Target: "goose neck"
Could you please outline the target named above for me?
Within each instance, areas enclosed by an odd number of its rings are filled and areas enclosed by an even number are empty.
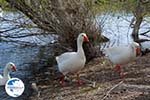
[[[9,72],[7,66],[6,66],[4,70],[3,76],[5,77],[3,78],[9,79],[10,77]]]
[[[80,54],[84,54],[83,47],[82,48],[83,42],[81,41],[77,41],[77,53]]]

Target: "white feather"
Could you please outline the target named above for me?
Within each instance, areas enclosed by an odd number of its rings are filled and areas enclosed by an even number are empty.
[[[137,43],[133,42],[133,43],[127,46],[112,47],[104,49],[104,51],[103,51],[106,56],[112,63],[117,65],[124,64],[125,64],[135,59],[136,57],[136,47],[139,46]]]
[[[87,37],[85,33],[81,33],[78,37],[77,41],[77,45],[78,49],[77,52],[68,52],[64,53],[59,56],[56,57],[56,60],[58,64],[59,71],[65,75],[69,73],[74,73],[80,70],[84,67],[86,60],[84,52],[82,46],[83,41],[84,37],[82,36],[86,36]]]

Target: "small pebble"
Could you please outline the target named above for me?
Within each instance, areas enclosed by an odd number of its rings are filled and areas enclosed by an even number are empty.
[[[32,83],[31,86],[34,91],[38,92],[38,88],[36,84],[37,83]]]

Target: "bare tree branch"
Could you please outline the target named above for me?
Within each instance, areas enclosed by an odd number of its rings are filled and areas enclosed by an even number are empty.
[[[140,35],[144,35],[150,32],[150,30],[147,31],[142,33],[140,33]]]
[[[37,11],[33,9],[28,5],[26,4],[24,0],[5,0],[8,2],[16,8],[28,16],[33,22],[39,26],[39,28],[43,29],[47,31],[53,31],[54,32],[55,31],[49,22],[44,19],[41,17],[40,16],[38,12],[39,11]]]
[[[108,92],[107,90],[107,92],[103,98],[100,100],[105,100],[107,97],[112,91],[113,90],[117,87],[121,85],[123,82],[122,80],[121,82],[120,82],[112,87]]]
[[[96,55],[96,50],[95,50],[93,45],[100,41],[99,40],[103,41],[107,39],[101,36],[101,27],[98,27],[96,24],[96,15],[93,10],[94,6],[93,7],[94,4],[92,0],[4,0],[6,1],[15,8],[23,13],[36,24],[39,28],[44,30],[50,33],[52,32],[54,35],[54,33],[59,36],[58,39],[58,40],[62,45],[66,45],[66,47],[70,47],[74,49],[76,49],[76,37],[77,37],[79,33],[86,33],[88,36],[91,42],[91,44],[83,44],[83,48],[85,48],[85,54],[87,58],[87,62],[90,59],[94,58]]]

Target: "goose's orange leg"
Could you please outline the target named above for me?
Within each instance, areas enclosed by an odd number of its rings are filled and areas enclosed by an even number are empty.
[[[120,65],[116,65],[118,66],[115,66],[115,68],[119,73],[121,76],[127,74],[122,70]]]
[[[63,75],[62,75],[61,80],[61,84],[64,88],[64,80],[65,76]]]
[[[79,74],[77,74],[77,81],[78,85],[81,85],[85,83],[85,82],[81,80]]]

